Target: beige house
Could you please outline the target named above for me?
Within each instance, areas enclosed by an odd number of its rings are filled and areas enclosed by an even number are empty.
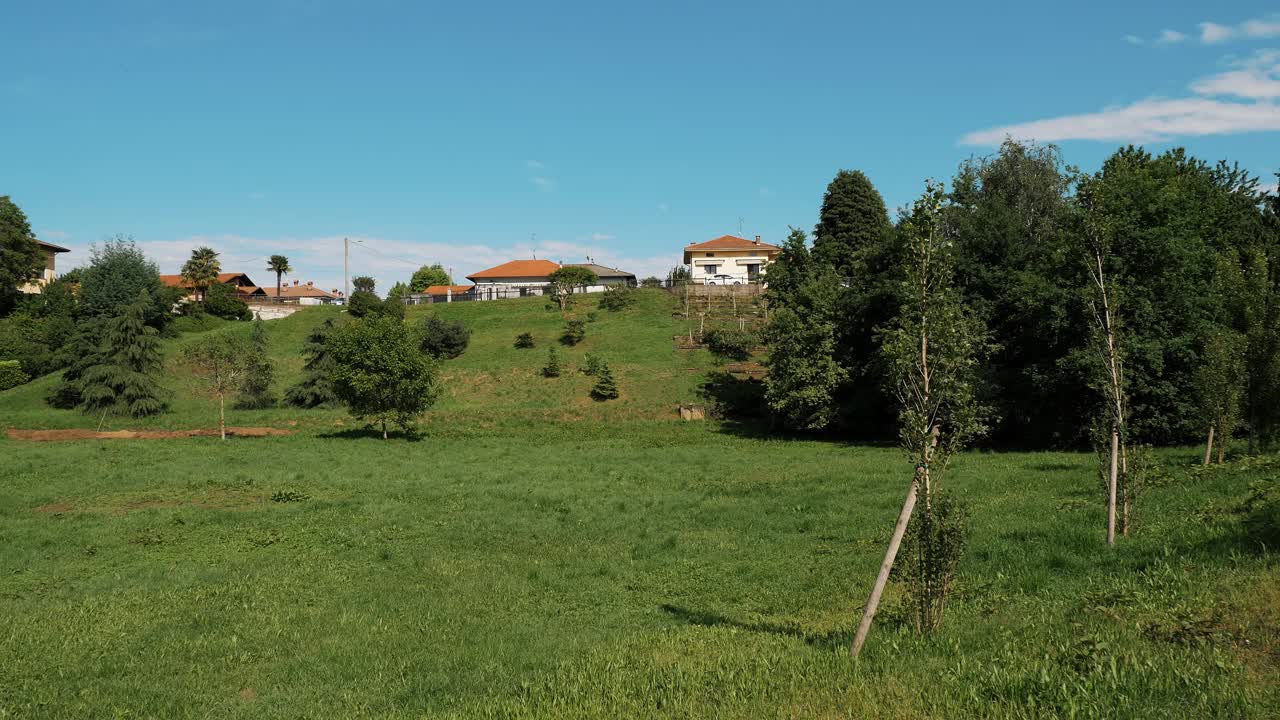
[[[40,277],[19,288],[22,293],[36,294],[40,293],[43,287],[54,281],[57,277],[56,268],[56,255],[71,251],[67,248],[37,240],[37,242],[45,256],[45,265]]]
[[[725,235],[706,242],[688,245],[684,250],[683,261],[690,269],[692,283],[709,285],[738,285],[763,282],[767,267],[781,252],[781,248],[761,242],[760,235],[755,236],[754,241],[731,235]]]

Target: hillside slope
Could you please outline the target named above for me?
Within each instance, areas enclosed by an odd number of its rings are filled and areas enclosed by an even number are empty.
[[[466,323],[473,331],[469,348],[461,357],[441,363],[441,396],[423,420],[426,431],[461,433],[490,430],[511,424],[581,422],[590,425],[631,420],[675,421],[677,404],[698,400],[700,386],[713,363],[707,351],[676,350],[671,338],[682,331],[682,322],[673,316],[676,300],[662,290],[641,290],[636,305],[618,313],[598,309],[599,295],[582,296],[569,315],[589,320],[585,341],[571,348],[558,343],[565,317],[540,298],[409,307],[406,322],[419,325],[431,313]],[[187,333],[163,342],[166,364],[164,383],[171,393],[171,412],[149,419],[107,418],[103,429],[144,428],[195,428],[214,423],[213,405],[189,384],[179,360],[182,348],[198,339],[201,333]],[[96,428],[100,418],[75,411],[50,409],[42,400],[58,379],[48,376],[0,394],[0,426],[23,428]],[[275,387],[278,394],[301,377],[305,340],[311,329],[328,318],[345,318],[341,307],[307,308],[287,318],[268,322],[270,351],[277,368]],[[283,406],[266,410],[228,410],[228,424],[328,428],[352,424],[343,410],[302,410]],[[622,394],[618,400],[600,403],[588,397],[594,380],[578,371],[588,353],[596,353],[610,364]],[[551,346],[555,346],[565,373],[555,380],[540,376]],[[532,349],[515,349],[516,335],[531,332],[537,345]],[[207,332],[249,333],[249,323],[231,323]]]

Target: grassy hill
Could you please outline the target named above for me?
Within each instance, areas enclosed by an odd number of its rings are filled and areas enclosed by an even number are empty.
[[[1259,536],[1260,491],[1280,470],[1275,457],[1236,458],[1225,466],[1200,469],[1197,450],[1167,449],[1134,509],[1135,534],[1107,548],[1095,458],[1085,453],[964,453],[943,483],[971,509],[969,543],[941,633],[931,638],[913,633],[900,589],[892,584],[859,664],[847,660],[846,648],[914,469],[897,449],[747,436],[675,418],[674,405],[692,399],[712,360],[703,352],[674,351],[670,337],[683,330],[668,297],[654,291],[624,314],[599,312],[582,346],[564,351],[568,372],[557,381],[536,374],[561,322],[539,299],[412,308],[410,322],[432,311],[463,319],[475,329],[470,350],[443,367],[447,393],[427,415],[423,438],[385,441],[357,432],[343,411],[233,411],[234,424],[294,427],[289,437],[0,443],[0,717],[293,718],[297,717],[460,718],[1271,718],[1280,703],[1280,569]],[[49,378],[0,394],[0,425],[93,427],[97,418],[43,407]],[[282,387],[297,378],[305,333],[337,309],[318,307],[269,324]],[[589,350],[605,355],[618,374],[624,397],[608,404],[587,400],[588,379],[572,370]],[[174,412],[136,425],[188,428],[212,425],[213,406],[173,381]],[[532,352],[513,349],[514,336],[528,330],[538,341]],[[194,335],[165,341],[171,358]],[[209,331],[248,332],[242,323]]]
[[[675,422],[679,403],[699,400],[698,388],[713,364],[707,351],[675,351],[672,337],[687,329],[674,315],[676,301],[665,291],[642,290],[636,305],[618,313],[597,309],[598,296],[584,296],[573,310],[573,316],[596,319],[588,322],[586,340],[572,348],[557,343],[564,324],[560,311],[548,310],[543,298],[409,307],[407,322],[417,323],[431,313],[465,322],[473,331],[470,347],[461,357],[441,363],[442,396],[423,420],[425,433],[476,432],[532,423],[579,422],[586,426],[631,421]],[[184,429],[210,426],[216,422],[212,404],[184,381],[178,358],[182,347],[198,339],[198,332],[163,341],[168,364],[165,382],[171,393],[171,412],[149,419],[108,418],[103,429],[140,428]],[[0,394],[0,417],[4,425],[26,429],[96,427],[99,417],[48,408],[41,400],[57,380],[52,375]],[[305,337],[326,318],[342,318],[341,307],[314,307],[267,323],[271,355],[277,366],[276,390],[281,391],[301,377]],[[258,411],[230,410],[227,423],[235,425],[326,428],[349,421],[342,410],[300,410],[283,407]],[[597,353],[611,365],[622,396],[607,403],[594,402],[588,395],[593,379],[577,371],[587,353]],[[556,380],[539,375],[551,345],[557,348],[566,372]],[[211,332],[249,333],[248,323],[214,323]],[[514,349],[515,337],[524,331],[534,335],[535,349]]]

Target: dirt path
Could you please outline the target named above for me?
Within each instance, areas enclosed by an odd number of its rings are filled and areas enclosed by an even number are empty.
[[[167,439],[197,437],[219,437],[218,429],[201,429],[172,431],[144,430],[96,431],[82,429],[40,430],[24,430],[9,428],[7,432],[8,437],[13,440],[44,441],[120,439]],[[291,430],[263,427],[226,427],[228,436],[245,437],[286,436],[292,434]]]

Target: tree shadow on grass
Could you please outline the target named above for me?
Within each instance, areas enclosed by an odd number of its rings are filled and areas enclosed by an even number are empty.
[[[750,622],[742,622],[710,611],[694,610],[665,603],[659,606],[661,610],[671,616],[688,624],[706,627],[728,627],[752,632],[772,634],[799,639],[811,646],[826,649],[845,647],[852,637],[849,631],[832,631],[825,633],[814,633],[792,624],[784,624],[766,621]]]
[[[351,440],[372,439],[383,440],[381,431],[370,426],[359,428],[353,428],[317,434],[317,438],[328,439],[338,439]],[[389,431],[388,441],[395,440],[414,442],[420,442],[426,439],[425,435],[418,431],[407,432],[403,431]]]

